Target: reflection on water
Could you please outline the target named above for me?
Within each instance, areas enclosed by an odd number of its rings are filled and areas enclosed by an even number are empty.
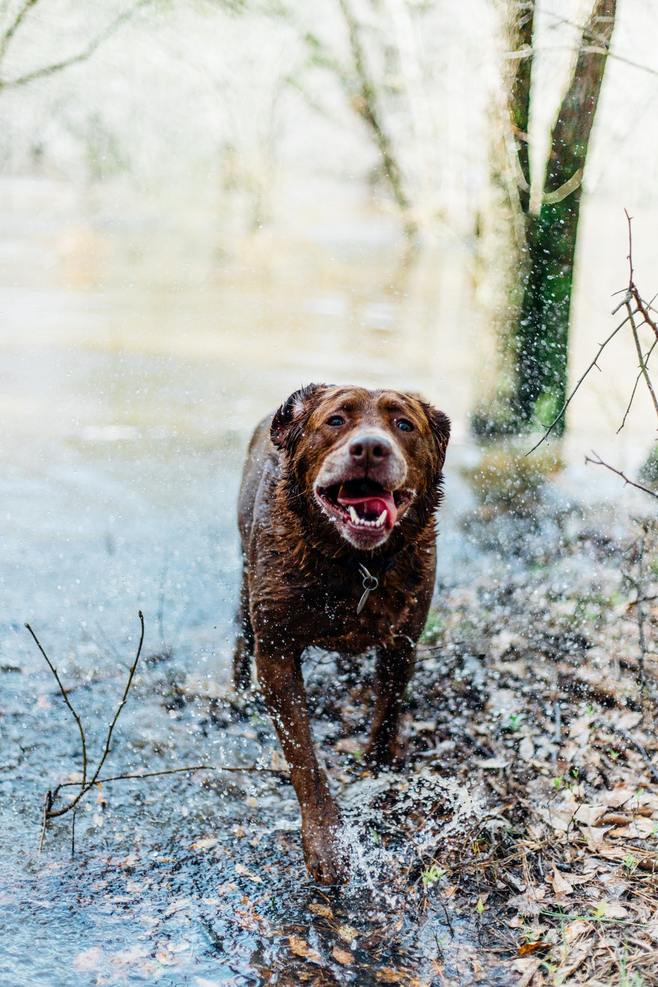
[[[363,963],[418,971],[419,982],[429,982],[447,929],[441,913],[405,911],[392,937],[390,907],[356,901],[328,902],[301,879],[296,806],[286,786],[253,775],[174,780],[160,786],[112,788],[107,811],[101,796],[85,808],[75,860],[70,862],[66,826],[51,834],[45,857],[35,855],[43,788],[75,768],[76,745],[56,690],[21,625],[29,618],[70,685],[98,746],[134,644],[138,606],[147,619],[147,661],[125,717],[114,769],[141,770],[202,761],[252,764],[271,755],[272,733],[260,710],[247,719],[208,715],[207,696],[226,682],[238,561],[234,509],[242,451],[253,423],[301,383],[319,379],[420,389],[450,414],[455,424],[441,542],[442,577],[471,553],[454,522],[469,496],[454,467],[472,455],[466,437],[468,413],[479,392],[478,337],[485,329],[474,305],[468,252],[462,244],[435,246],[410,257],[375,216],[360,216],[346,238],[327,225],[285,236],[265,233],[213,243],[179,242],[176,233],[133,225],[84,222],[56,185],[17,188],[0,255],[3,280],[1,501],[3,566],[0,575],[0,661],[3,768],[1,772],[0,899],[7,931],[0,964],[2,983],[59,984],[143,982],[184,983],[366,983]],[[475,932],[458,923],[442,969],[461,975]],[[196,705],[179,702],[181,685],[193,681],[206,699]],[[335,932],[343,926],[356,926],[355,942]],[[335,948],[353,955],[353,974]],[[394,915],[401,908],[391,888]]]

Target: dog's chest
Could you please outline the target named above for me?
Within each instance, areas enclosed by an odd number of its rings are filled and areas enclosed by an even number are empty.
[[[312,590],[305,590],[300,604],[305,613],[308,644],[349,653],[358,653],[391,639],[409,619],[410,612],[419,605],[415,593],[406,594],[394,586],[388,586],[384,580],[366,594],[363,577],[357,576],[340,584],[318,585]]]

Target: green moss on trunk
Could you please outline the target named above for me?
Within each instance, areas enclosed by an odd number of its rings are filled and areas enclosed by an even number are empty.
[[[572,290],[581,193],[578,188],[561,202],[543,205],[538,216],[529,216],[527,223],[527,244],[525,284],[515,340],[516,374],[515,416],[522,422],[536,421],[543,425],[550,423],[566,399],[568,344]]]
[[[582,189],[581,183],[616,16],[616,0],[594,0],[591,14],[582,35],[575,66],[553,128],[539,212],[532,212],[527,134],[529,128],[534,6],[518,3],[509,38],[522,56],[509,85],[508,109],[516,143],[518,194],[517,207],[525,221],[525,243],[515,260],[520,298],[518,309],[512,297],[509,306],[514,313],[502,349],[511,354],[510,385],[499,392],[492,408],[484,409],[472,419],[475,431],[491,435],[519,431],[534,424],[548,426],[562,407],[566,399],[571,300]],[[563,432],[565,422],[561,419],[555,431]]]

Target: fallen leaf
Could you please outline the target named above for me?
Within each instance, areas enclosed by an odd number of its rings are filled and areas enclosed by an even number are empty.
[[[239,863],[235,865],[235,869],[236,873],[242,876],[246,877],[250,880],[257,883],[262,883],[262,878],[248,870],[244,865]]]
[[[332,953],[333,958],[342,965],[350,965],[353,961],[354,957],[351,953],[336,946],[333,948]]]
[[[642,816],[638,816],[627,825],[615,828],[609,831],[609,835],[615,837],[622,837],[634,839],[639,839],[648,837],[653,835],[655,830],[655,824],[652,819]]]
[[[321,963],[321,957],[319,953],[311,947],[305,940],[298,936],[292,935],[288,937],[289,947],[292,953],[303,958],[311,960],[312,962]]]
[[[402,971],[397,971],[391,968],[383,967],[376,971],[375,974],[376,979],[386,983],[402,983],[405,979],[405,975]]]
[[[518,951],[518,955],[521,957],[531,955],[537,952],[551,948],[551,944],[540,940],[533,942],[525,943],[519,946]]]
[[[191,844],[191,848],[195,850],[206,850],[214,846],[218,843],[218,839],[215,837],[205,837],[195,841]]]
[[[557,896],[563,896],[571,894],[573,891],[573,887],[569,880],[562,875],[558,869],[554,867],[551,875],[549,879],[554,891]]]
[[[515,985],[515,987],[528,987],[539,967],[542,962],[540,958],[530,956],[521,958],[514,961],[512,965],[516,971],[522,974],[520,979]]]
[[[338,936],[345,942],[349,944],[353,942],[358,936],[358,931],[354,928],[347,925],[338,925],[335,930]]]
[[[317,903],[311,903],[309,906],[309,910],[315,915],[329,919],[333,919],[333,914],[332,910],[328,905]]]
[[[578,919],[565,926],[564,931],[564,938],[569,945],[573,944],[578,939],[592,932],[592,924],[586,921]]]

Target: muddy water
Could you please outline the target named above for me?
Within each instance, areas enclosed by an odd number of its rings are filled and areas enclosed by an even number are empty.
[[[472,352],[479,329],[464,248],[456,245],[409,259],[373,217],[362,217],[346,237],[326,225],[301,235],[234,238],[197,251],[169,234],[89,222],[61,188],[14,189],[16,206],[1,243],[4,290],[1,505],[3,562],[0,577],[0,812],[0,983],[41,985],[144,983],[195,984],[319,983],[436,982],[439,967],[457,982],[507,982],[494,963],[478,978],[475,955],[488,945],[487,931],[405,886],[405,874],[418,847],[379,845],[367,782],[342,783],[356,878],[337,900],[311,885],[301,864],[296,803],[285,779],[269,772],[276,744],[259,703],[235,710],[227,686],[238,561],[233,513],[243,450],[252,424],[299,384],[315,378],[419,388],[454,416],[455,434],[441,542],[441,578],[467,577],[479,554],[459,533],[458,518],[471,498],[455,467],[475,455],[465,439],[467,415],[479,387]],[[136,645],[139,607],[147,619],[144,657],[104,774],[156,771],[192,764],[247,766],[245,773],[210,771],[106,784],[77,812],[74,845],[70,816],[50,828],[42,854],[37,853],[43,792],[80,768],[74,724],[22,623],[29,619],[56,665],[88,728],[90,749],[98,753]],[[476,811],[446,784],[444,803],[452,820]],[[331,664],[320,667],[319,691],[337,675]]]

